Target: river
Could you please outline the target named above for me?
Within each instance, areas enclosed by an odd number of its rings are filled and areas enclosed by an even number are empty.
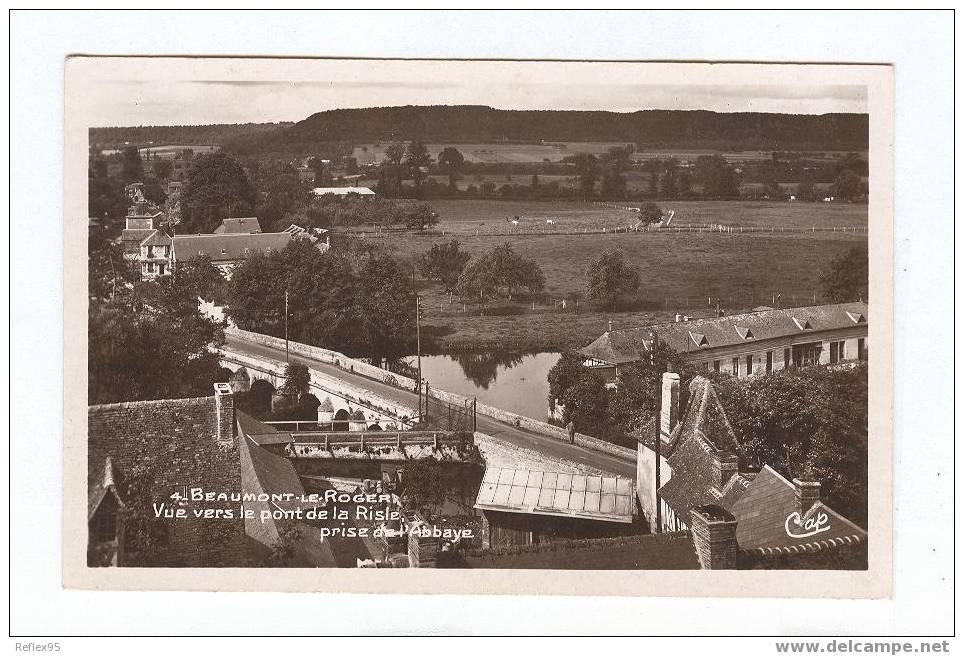
[[[477,397],[479,401],[509,411],[546,422],[548,402],[548,389],[547,374],[560,358],[559,352],[543,352],[534,354],[492,353],[467,353],[455,355],[442,355],[422,356],[422,374],[431,386],[470,397]],[[405,359],[414,367],[417,359],[412,356]]]

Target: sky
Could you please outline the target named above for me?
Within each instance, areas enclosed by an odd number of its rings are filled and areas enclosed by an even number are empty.
[[[91,127],[296,121],[329,109],[405,105],[486,105],[502,109],[603,110],[625,112],[649,109],[699,109],[723,112],[769,112],[809,114],[867,111],[867,88],[844,79],[837,84],[833,75],[812,75],[814,67],[788,66],[764,68],[742,65],[597,63],[577,62],[460,62],[456,61],[228,59],[86,58],[83,63],[83,95]]]

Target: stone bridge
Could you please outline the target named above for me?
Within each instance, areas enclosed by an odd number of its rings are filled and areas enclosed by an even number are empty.
[[[381,396],[368,389],[328,374],[309,366],[311,393],[315,395],[320,403],[318,410],[318,423],[333,424],[355,431],[374,429],[389,430],[410,430],[417,419],[417,409],[398,401]],[[284,385],[286,364],[283,360],[241,352],[226,346],[221,349],[221,365],[232,372],[232,386],[236,392],[246,391],[256,384],[268,384],[273,392]],[[359,418],[359,413],[364,416],[363,420]],[[244,374],[238,375],[243,370]]]

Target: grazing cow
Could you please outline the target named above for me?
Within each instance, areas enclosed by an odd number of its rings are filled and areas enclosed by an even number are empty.
[[[789,197],[789,201],[792,202],[794,202],[796,199],[794,195],[790,195]]]
[[[518,218],[516,218],[511,220],[511,224],[514,226],[518,226],[519,225],[519,221]]]
[[[555,225],[555,221],[552,219],[547,219],[546,222],[547,225]]]

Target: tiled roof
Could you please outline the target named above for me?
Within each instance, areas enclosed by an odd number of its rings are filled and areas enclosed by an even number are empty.
[[[744,493],[728,508],[737,520],[737,540],[741,550],[752,551],[764,556],[789,555],[807,553],[844,546],[853,546],[866,541],[868,533],[819,501],[808,511],[801,513],[798,503],[794,484],[768,466],[764,467],[748,485]]]
[[[612,364],[620,364],[637,361],[650,348],[651,334],[655,332],[659,341],[681,353],[768,340],[803,333],[839,329],[867,323],[868,304],[856,302],[840,304],[766,310],[716,318],[701,319],[610,331],[605,333],[580,351],[584,356]]]
[[[149,237],[157,231],[156,229],[124,229],[121,233],[119,240],[122,244],[137,246],[145,239]]]
[[[140,246],[148,246],[171,245],[172,241],[170,237],[165,233],[159,230],[155,230],[146,238],[140,243]]]
[[[711,381],[698,375],[691,382],[689,388],[690,395],[687,407],[673,436],[673,444],[667,457],[673,473],[671,478],[659,490],[660,495],[682,521],[687,522],[690,510],[696,506],[710,503],[719,504],[723,497],[734,498],[740,494],[743,487],[735,474],[723,488],[719,487],[719,472],[716,462],[721,458],[739,456],[741,448]]]
[[[215,229],[215,234],[256,234],[262,232],[258,218],[254,217],[237,217],[235,218],[225,218],[220,226]]]
[[[88,454],[88,520],[91,519],[105,496],[112,493],[120,506],[125,506],[117,489],[120,477],[119,473],[115,467],[110,456],[103,456],[100,452]]]
[[[646,569],[673,570],[701,569],[689,532],[678,532],[583,540],[560,540],[533,545],[471,551],[463,555],[460,566],[472,568],[521,569],[639,570]]]
[[[496,510],[506,512],[525,513],[631,523],[633,518],[634,483],[629,479],[617,477],[607,477],[495,467],[490,466],[486,470],[478,495],[475,508],[483,510]]]
[[[176,259],[187,260],[200,254],[208,255],[213,262],[226,261],[234,261],[244,259],[257,252],[277,251],[284,249],[293,238],[290,233],[260,233],[256,234],[223,234],[201,235],[177,235],[173,240]]]

